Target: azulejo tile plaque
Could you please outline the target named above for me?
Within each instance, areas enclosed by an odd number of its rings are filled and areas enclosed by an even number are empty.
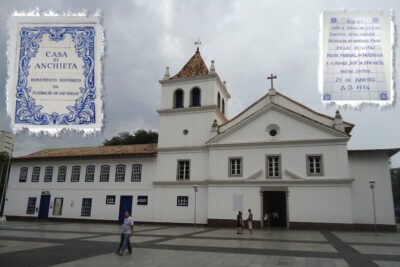
[[[9,45],[8,50],[9,62],[7,92],[7,98],[8,112],[12,121],[12,127],[15,132],[25,129],[34,132],[56,134],[64,130],[74,130],[89,133],[101,130],[103,118],[102,103],[102,77],[103,31],[99,16],[86,17],[58,16],[12,16],[9,20]]]
[[[383,105],[391,104],[393,101],[393,57],[394,29],[391,12],[375,12],[345,11],[328,11],[323,13],[322,20],[321,45],[321,69],[320,78],[322,78],[320,85],[323,96],[323,102],[329,102],[333,101],[341,104],[352,104],[357,105],[365,102]]]

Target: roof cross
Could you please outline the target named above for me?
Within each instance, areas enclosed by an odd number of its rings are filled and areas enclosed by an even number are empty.
[[[273,79],[276,79],[277,77],[277,76],[272,74],[268,77],[266,78],[271,80],[271,89],[275,89],[273,87]]]
[[[194,44],[197,45],[197,52],[199,49],[200,44],[201,46],[201,42],[199,38],[200,37],[198,37]]]

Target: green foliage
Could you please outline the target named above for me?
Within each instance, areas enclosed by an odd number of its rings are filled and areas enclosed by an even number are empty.
[[[136,131],[132,134],[129,132],[122,132],[118,134],[118,135],[111,138],[110,140],[106,139],[103,143],[104,146],[122,145],[141,144],[157,143],[158,141],[158,133],[151,130],[147,130],[149,131],[142,129]]]
[[[400,168],[395,168],[390,170],[391,172],[391,176],[392,186],[393,196],[394,206],[396,207],[400,207]]]

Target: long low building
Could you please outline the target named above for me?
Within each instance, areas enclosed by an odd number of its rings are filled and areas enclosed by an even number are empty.
[[[378,229],[396,231],[390,176],[389,158],[400,149],[348,150],[347,146],[354,124],[343,121],[339,111],[332,117],[316,112],[271,88],[269,92],[229,121],[226,116],[230,96],[225,84],[216,73],[213,61],[208,70],[198,50],[181,70],[171,78],[168,67],[164,77],[160,82],[162,89],[159,113],[160,121],[158,144],[55,149],[45,149],[26,156],[16,157],[12,161],[5,203],[5,214],[8,219],[49,219],[118,221],[126,210],[132,212],[135,220],[141,222],[203,224],[214,226],[234,226],[237,212],[242,210],[246,219],[248,209],[252,209],[256,225],[264,224],[263,217],[268,213],[272,227],[296,228],[373,229],[374,219],[372,195],[374,192]],[[369,187],[374,180],[374,190]]]

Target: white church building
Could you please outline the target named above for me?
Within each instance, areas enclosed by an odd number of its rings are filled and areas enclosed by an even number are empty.
[[[378,229],[396,231],[389,167],[389,158],[400,149],[348,150],[347,145],[354,124],[343,121],[339,111],[332,117],[314,111],[271,88],[268,93],[230,120],[226,117],[230,95],[225,85],[216,72],[213,60],[209,70],[197,49],[194,55],[176,75],[170,77],[168,67],[161,82],[161,102],[159,111],[159,144],[89,147],[57,149],[46,149],[24,156],[13,158],[6,195],[4,214],[10,219],[84,220],[117,221],[125,210],[131,211],[136,222],[206,224],[210,226],[235,226],[236,215],[240,209],[246,218],[248,209],[252,209],[256,225],[263,224],[264,213],[270,214],[272,226],[294,229],[302,228],[329,229],[373,229],[374,219],[370,179],[375,181],[374,191]]]

